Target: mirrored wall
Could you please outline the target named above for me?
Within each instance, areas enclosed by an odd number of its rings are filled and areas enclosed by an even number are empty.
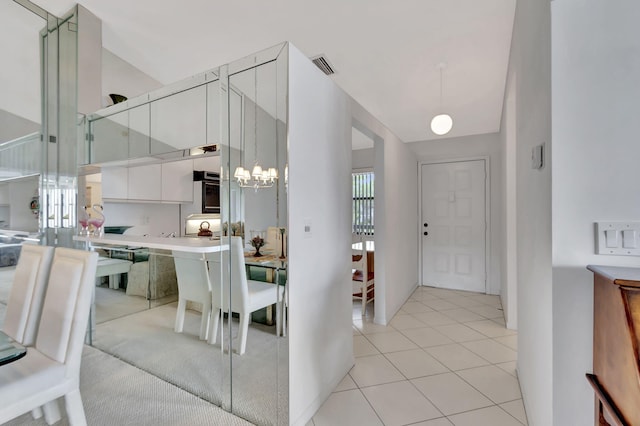
[[[0,100],[0,264],[7,268],[17,261],[23,241],[39,242],[44,244],[71,246],[76,226],[77,119],[76,106],[77,18],[74,10],[61,20],[27,0],[4,1],[0,6],[1,28],[0,35],[6,42],[2,44],[4,65],[0,80],[0,91],[3,95]]]
[[[287,252],[287,152],[286,139],[287,61],[285,45],[281,45],[88,115],[85,154],[79,169],[78,218],[87,213],[87,226],[79,228],[76,241],[100,253],[92,336],[96,347],[258,425],[288,424]]]

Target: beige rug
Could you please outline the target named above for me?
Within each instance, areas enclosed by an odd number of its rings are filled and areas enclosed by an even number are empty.
[[[80,386],[82,398],[88,425],[121,426],[127,425],[136,426],[204,425],[232,425],[245,426],[249,423],[187,392],[89,346],[85,346],[82,362]],[[44,419],[34,420],[29,413],[5,424],[13,426],[22,425],[27,426],[46,425]],[[64,418],[55,425],[67,426],[68,422],[64,410],[64,404],[58,401]]]
[[[234,352],[231,357],[222,352],[220,344],[210,345],[198,339],[200,314],[194,311],[187,311],[183,333],[173,332],[177,304],[173,303],[102,323],[97,325],[94,340],[94,346],[118,358],[215,405],[231,408],[233,413],[258,425],[273,425],[288,424],[288,339],[275,336],[275,326],[268,326],[254,323],[250,325],[246,353],[240,357]],[[231,331],[234,349],[237,345],[237,319],[233,319]],[[231,386],[230,374],[234,378]]]

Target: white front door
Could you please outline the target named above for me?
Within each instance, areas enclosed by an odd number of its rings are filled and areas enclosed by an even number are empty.
[[[421,166],[421,186],[422,280],[424,285],[453,289],[458,289],[485,293],[486,288],[485,261],[485,240],[486,236],[485,213],[485,160],[473,160],[447,163],[425,164]]]

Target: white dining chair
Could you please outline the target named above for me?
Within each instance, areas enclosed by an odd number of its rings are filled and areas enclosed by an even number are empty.
[[[356,249],[352,249],[352,298],[358,300],[362,300],[362,316],[365,317],[366,307],[367,304],[373,302],[375,297],[374,286],[374,272],[369,270],[367,260],[366,240],[360,237],[354,237],[353,243],[359,242],[360,246]]]
[[[213,296],[212,301],[214,314],[213,319],[212,330],[208,340],[210,344],[216,344],[221,315],[225,312],[234,312],[239,314],[239,330],[238,335],[239,347],[236,351],[242,356],[245,352],[249,325],[251,313],[274,304],[278,305],[282,299],[283,289],[280,285],[247,279],[241,237],[231,237],[230,249],[222,252],[222,257],[219,253],[209,257],[209,272],[211,279]],[[229,294],[227,289],[230,283],[231,290],[231,301],[229,310]],[[276,313],[276,330],[279,330],[279,315]]]
[[[53,247],[42,246],[30,244],[23,244],[18,262],[16,267],[12,286],[7,305],[4,323],[2,331],[15,341],[25,346],[32,346],[35,341],[39,321],[52,259],[54,251]]]
[[[179,332],[183,331],[184,322],[187,304],[188,301],[196,302],[202,304],[202,314],[199,338],[202,340],[207,340],[209,333],[210,322],[212,306],[212,300],[211,285],[207,268],[207,264],[202,254],[185,252],[174,251],[173,254],[178,285],[178,306],[177,310],[174,331]]]
[[[47,424],[53,424],[61,418],[56,399],[64,396],[66,411],[70,425],[87,425],[79,389],[79,380],[82,349],[88,322],[98,254],[97,253],[64,248],[56,248],[52,263],[34,347],[28,348],[27,353],[22,359],[3,366],[0,370],[0,424],[42,406]]]

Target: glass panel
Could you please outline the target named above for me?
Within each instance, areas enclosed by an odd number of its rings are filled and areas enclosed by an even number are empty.
[[[202,85],[152,102],[151,107],[151,154],[158,154],[205,145],[207,140],[206,135],[206,86]]]
[[[132,108],[128,111],[129,115],[129,127],[128,131],[129,139],[129,158],[134,158],[146,156],[150,155],[150,108],[149,104],[142,104],[144,105]]]
[[[121,241],[121,247],[99,247],[105,258],[110,257],[113,267],[128,270],[114,280],[111,274],[103,273],[96,294],[95,345],[145,370],[257,424],[288,424],[288,344],[285,330],[277,330],[276,317],[287,313],[283,298],[286,279],[286,153],[286,58],[275,60],[282,46],[196,76],[87,116],[95,143],[102,133],[122,131],[122,147],[128,139],[127,160],[101,154],[91,160],[102,162],[98,179],[91,177],[97,167],[91,164],[82,169],[86,199],[103,199],[108,224],[115,228],[126,228],[124,236],[106,235],[102,240]],[[253,312],[246,311],[248,277],[273,300]],[[193,171],[214,172],[207,178],[218,182],[218,191],[203,191],[205,183],[184,178],[184,163]],[[250,241],[254,235],[264,239],[263,253],[271,257],[268,263],[256,264]],[[257,161],[268,174],[240,179],[234,174],[239,165],[251,171]],[[201,341],[202,313],[208,312],[207,300],[211,301],[212,311],[208,342]],[[219,194],[220,213],[203,213],[202,207],[211,203],[201,197],[215,193]],[[195,244],[197,240],[211,249],[204,252],[166,247]],[[197,293],[210,286],[209,296],[195,296],[185,285],[197,283]],[[212,231],[204,239],[193,240],[202,231]],[[193,193],[193,200],[175,195]],[[178,296],[178,304],[165,304]],[[184,323],[180,312],[186,307]],[[229,77],[229,66],[236,71]]]
[[[39,174],[41,170],[41,150],[40,133],[36,132],[6,143],[0,145],[0,181],[30,175]]]
[[[224,392],[221,407],[228,411],[232,411],[232,375],[231,370],[233,358],[232,345],[232,329],[229,322],[233,315],[230,309],[231,295],[231,284],[229,271],[230,265],[230,259],[229,255],[231,246],[230,221],[236,213],[230,202],[229,158],[231,152],[229,118],[230,113],[229,100],[228,66],[224,65],[218,71],[219,80],[209,85],[209,93],[213,95],[209,100],[207,111],[208,117],[212,122],[218,121],[218,134],[211,132],[213,136],[218,138],[220,147],[220,202],[221,206],[220,217],[220,241],[222,250],[212,255],[210,264],[212,292],[213,317],[218,319],[220,327],[212,327],[212,332],[220,334],[219,350],[229,355],[222,361],[221,368],[220,384]],[[235,232],[241,237],[243,230],[239,227],[234,227]]]
[[[129,111],[123,111],[91,122],[90,126],[91,142],[91,163],[100,163],[118,160],[124,160],[128,158],[129,146]]]
[[[41,224],[44,234],[45,244],[69,247],[73,246],[72,238],[76,227],[76,214],[77,174],[79,122],[77,112],[77,16],[73,12],[61,20],[49,15],[47,30],[42,32],[43,88],[44,97],[43,132],[43,162],[44,168],[41,177],[40,191],[41,197]]]
[[[246,328],[246,347],[243,355],[232,358],[232,400],[234,413],[256,424],[263,425],[285,424],[289,421],[287,416],[288,376],[281,372],[288,371],[287,338],[281,330],[284,307],[283,300],[286,278],[286,192],[280,177],[284,175],[286,160],[282,154],[286,151],[283,122],[278,120],[278,94],[278,66],[275,60],[234,73],[229,79],[229,111],[232,183],[230,187],[230,202],[234,190],[242,201],[231,207],[238,209],[234,216],[244,228],[243,259],[239,260],[251,285],[265,292],[265,298],[274,301],[251,313],[252,321]],[[243,322],[232,323],[232,334],[242,335]],[[240,167],[248,173],[248,177],[242,178],[236,172]],[[232,268],[232,306],[234,293],[233,288],[242,284],[234,281]],[[255,172],[257,166],[261,166],[262,174],[258,176]],[[251,380],[235,380],[243,377],[251,377]]]

